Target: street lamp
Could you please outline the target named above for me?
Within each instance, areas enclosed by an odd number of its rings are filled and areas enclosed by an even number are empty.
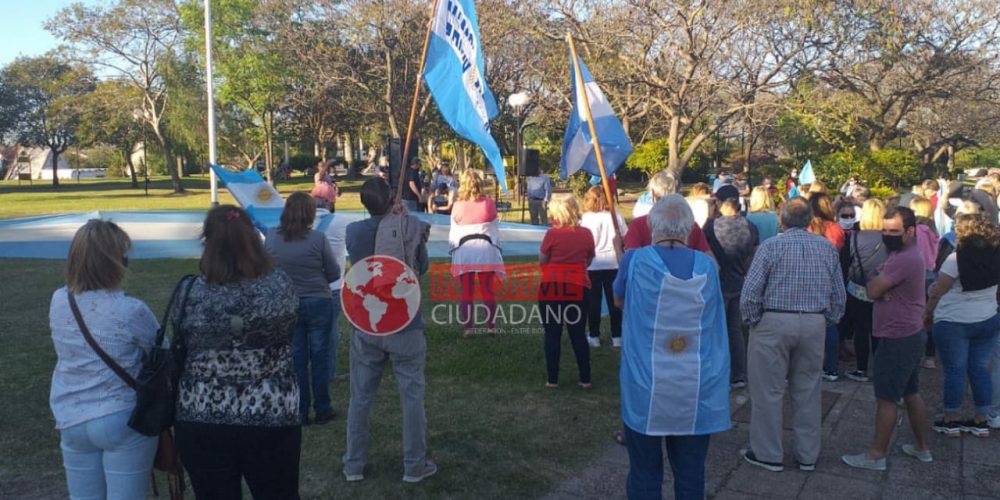
[[[509,96],[508,103],[513,107],[516,120],[515,141],[516,157],[515,164],[517,169],[518,187],[518,194],[521,199],[522,209],[521,218],[521,222],[524,223],[524,210],[526,202],[525,197],[525,183],[523,177],[519,174],[522,170],[521,166],[523,145],[522,142],[522,136],[523,122],[526,114],[524,111],[526,107],[530,102],[530,96],[527,92],[521,91]]]

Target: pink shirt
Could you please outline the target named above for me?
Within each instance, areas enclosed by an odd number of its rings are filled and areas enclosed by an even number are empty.
[[[456,201],[453,206],[452,211],[452,220],[456,223],[461,225],[470,224],[479,224],[493,221],[497,219],[497,213],[495,203],[490,198],[480,198],[479,200],[471,201]]]
[[[923,329],[923,314],[926,302],[925,273],[923,269],[923,256],[915,243],[900,251],[890,253],[887,259],[879,269],[879,275],[888,280],[892,285],[885,297],[875,300],[873,306],[873,336],[883,338],[902,338],[916,334]]]
[[[937,252],[939,238],[929,226],[922,224],[917,224],[916,228],[917,238],[916,246],[920,249],[924,264],[925,271],[932,271],[936,268]]]

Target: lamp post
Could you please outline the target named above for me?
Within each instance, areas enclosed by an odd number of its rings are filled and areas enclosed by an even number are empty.
[[[508,99],[509,104],[513,107],[516,120],[515,139],[515,164],[518,181],[518,195],[522,206],[521,215],[521,223],[524,223],[524,214],[526,202],[526,188],[524,180],[520,173],[522,171],[521,162],[523,145],[522,140],[522,135],[523,123],[525,116],[525,107],[530,103],[530,95],[526,92],[523,91],[510,95]]]

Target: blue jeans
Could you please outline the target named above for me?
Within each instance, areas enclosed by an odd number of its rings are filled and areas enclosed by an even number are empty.
[[[660,500],[662,496],[663,472],[663,443],[665,442],[674,482],[675,500],[703,500],[705,496],[705,465],[709,443],[710,435],[678,436],[649,436],[637,432],[624,425],[630,465],[626,488],[629,500]]]
[[[839,329],[837,324],[826,325],[825,338],[825,346],[823,364],[823,371],[829,373],[837,373],[839,366]]]
[[[293,366],[298,380],[300,395],[300,414],[303,419],[307,418],[312,398],[315,399],[315,411],[317,415],[329,412],[332,408],[328,389],[330,370],[329,366],[330,354],[331,321],[333,314],[333,299],[324,297],[300,297],[299,301],[298,318],[292,341]]]
[[[420,209],[421,205],[419,201],[415,200],[411,200],[403,199],[402,201],[408,212],[412,214],[413,213],[421,212],[422,210]],[[405,186],[404,189],[408,189]]]
[[[71,500],[124,499],[145,499],[150,480],[153,461],[159,438],[143,436],[127,426],[131,411],[124,411],[98,418],[61,430],[61,446],[69,493]]]
[[[335,377],[340,336],[338,328],[338,320],[342,310],[340,293],[340,289],[334,290],[333,297],[333,301],[331,325],[329,372],[329,382],[334,381]]]
[[[965,389],[967,374],[972,391],[976,414],[985,415],[989,413],[992,405],[992,384],[989,366],[995,343],[1000,327],[1000,315],[995,315],[991,318],[977,323],[959,323],[944,321],[934,323],[933,334],[944,373],[943,407],[945,413],[959,413]]]

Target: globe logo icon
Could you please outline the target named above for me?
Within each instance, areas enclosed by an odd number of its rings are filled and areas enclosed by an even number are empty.
[[[354,263],[344,277],[344,285],[341,291],[341,300],[344,313],[349,322],[360,331],[373,335],[389,335],[399,332],[413,320],[419,312],[421,297],[419,278],[413,270],[402,261],[393,257],[382,255],[373,255]]]

